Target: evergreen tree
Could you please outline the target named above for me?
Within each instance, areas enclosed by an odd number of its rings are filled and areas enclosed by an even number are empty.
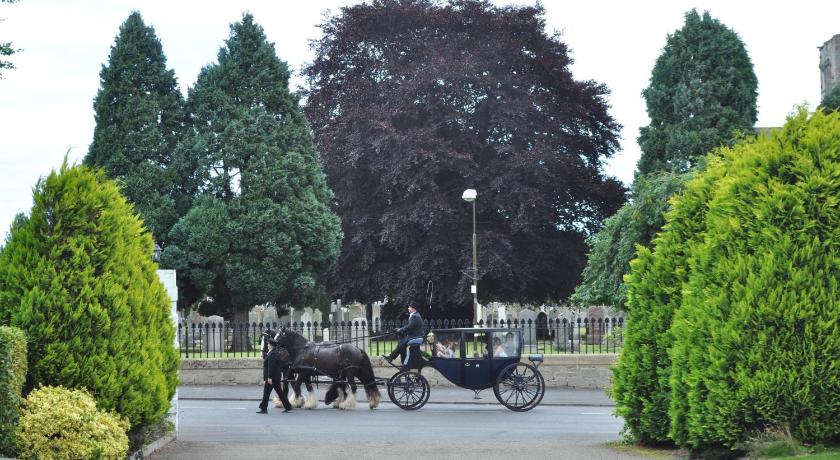
[[[619,211],[604,222],[604,227],[589,240],[590,250],[586,267],[583,272],[581,283],[576,289],[571,301],[581,305],[610,305],[624,310],[626,302],[626,287],[624,277],[630,270],[630,261],[635,257],[637,245],[648,246],[664,223],[664,214],[670,208],[669,199],[681,190],[692,173],[658,172],[643,176],[637,176],[632,189],[632,201],[624,205]]]
[[[705,12],[701,15],[694,9],[685,14],[685,25],[667,38],[666,44],[654,67],[649,85],[643,92],[651,124],[640,129],[639,143],[642,153],[638,166],[638,174],[645,174],[659,170],[685,172],[710,151],[722,145],[731,145],[734,139],[733,132],[750,132],[756,120],[757,82],[750,59],[743,43],[736,33]]]
[[[170,301],[156,273],[156,266],[152,261],[153,241],[114,182],[86,166],[69,167],[65,162],[59,170],[40,180],[34,191],[34,205],[28,218],[17,218],[0,256],[0,323],[24,329],[29,341],[29,390],[39,384],[89,388],[103,409],[114,409],[129,419],[134,427],[160,421],[166,413],[177,384],[178,359],[170,313]]]
[[[682,298],[668,335],[674,339],[671,350],[670,401],[671,436],[680,446],[699,451],[723,448],[737,450],[756,433],[768,428],[789,430],[794,439],[806,444],[828,443],[840,437],[840,372],[840,326],[840,145],[840,113],[810,115],[803,109],[780,129],[725,150],[706,175],[726,178],[717,182],[702,206],[708,209],[701,238],[694,244],[683,244],[689,253],[688,266],[672,268],[686,273],[681,287]],[[666,232],[681,224],[673,215]]]
[[[288,89],[289,71],[250,14],[245,14],[241,22],[231,25],[231,34],[218,56],[218,62],[203,69],[189,94],[188,107],[193,122],[187,136],[178,149],[178,158],[193,159],[195,187],[204,191],[189,211],[173,228],[163,255],[163,262],[177,268],[184,306],[198,305],[205,312],[220,313],[237,321],[247,321],[247,310],[258,304],[305,304],[320,296],[323,288],[320,278],[336,257],[342,237],[339,221],[328,207],[332,194],[327,185],[307,121],[298,106],[298,99]]]
[[[110,54],[108,64],[103,66],[100,75],[100,88],[94,101],[96,123],[93,141],[84,162],[88,165],[103,168],[109,177],[118,180],[122,187],[123,194],[132,202],[157,241],[164,244],[166,235],[179,216],[175,200],[173,183],[177,180],[174,168],[170,168],[174,148],[181,133],[183,120],[183,100],[173,71],[166,68],[166,58],[153,28],[145,25],[139,12],[133,12],[121,26]]]
[[[693,9],[686,14],[684,26],[668,37],[667,43],[653,70],[649,87],[643,93],[652,124],[641,129],[639,141],[642,153],[632,191],[632,200],[605,224],[605,229],[590,240],[590,252],[582,283],[576,290],[574,300],[586,304],[607,304],[623,308],[626,301],[626,289],[622,279],[629,271],[630,261],[634,258],[636,245],[647,246],[661,229],[671,196],[681,190],[690,170],[702,170],[703,157],[713,148],[730,144],[740,137],[737,133],[751,130],[756,117],[756,78],[744,45],[736,34],[706,13],[701,16]]]

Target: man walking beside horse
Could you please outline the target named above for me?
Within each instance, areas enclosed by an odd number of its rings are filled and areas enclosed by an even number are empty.
[[[284,380],[284,371],[290,366],[290,358],[287,351],[279,348],[276,340],[272,337],[265,337],[264,340],[267,340],[269,350],[265,357],[263,367],[263,375],[264,383],[263,396],[257,412],[263,414],[267,413],[268,402],[273,389],[277,393],[284,408],[284,413],[292,411],[292,407],[284,390],[287,385],[282,385]]]

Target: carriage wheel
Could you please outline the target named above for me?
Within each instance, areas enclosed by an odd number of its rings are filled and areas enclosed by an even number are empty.
[[[428,381],[420,373],[413,371],[405,371],[395,375],[388,381],[388,393],[390,398],[393,403],[402,409],[407,410],[415,410],[424,406],[428,400],[430,395],[430,387]]]
[[[543,377],[536,367],[530,364],[521,362],[511,364],[502,370],[494,386],[494,392],[498,401],[510,410],[523,412],[527,411],[539,405],[545,393],[545,386]]]

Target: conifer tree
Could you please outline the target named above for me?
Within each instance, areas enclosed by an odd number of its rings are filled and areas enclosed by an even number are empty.
[[[108,64],[103,66],[100,75],[100,87],[94,102],[96,123],[93,141],[84,162],[91,166],[103,168],[108,176],[121,184],[123,194],[132,202],[157,241],[163,243],[166,235],[179,216],[173,184],[177,181],[174,169],[170,168],[174,148],[181,133],[183,120],[183,100],[173,71],[166,68],[166,57],[153,28],[144,24],[140,13],[134,11],[121,26],[110,53]]]
[[[198,305],[203,311],[221,314],[236,321],[247,321],[247,311],[256,304],[305,305],[323,291],[321,276],[337,256],[342,234],[338,220],[328,207],[332,194],[327,185],[307,121],[298,106],[298,99],[288,89],[289,69],[277,56],[273,46],[249,13],[240,22],[232,25],[230,37],[218,54],[218,63],[204,67],[190,92],[187,105],[192,119],[191,129],[178,149],[178,156],[186,164],[192,160],[197,187],[204,191],[190,210],[173,228],[162,261],[178,270],[182,296],[185,305]]]
[[[28,389],[41,384],[88,388],[102,408],[117,411],[128,418],[134,426],[160,421],[167,411],[177,383],[178,359],[170,313],[170,301],[156,273],[156,266],[152,261],[153,241],[114,182],[86,166],[68,166],[65,162],[59,170],[40,180],[34,190],[34,205],[28,218],[16,219],[6,244],[0,253],[0,322],[25,330],[28,339],[29,361]]]
[[[737,34],[706,13],[701,16],[693,10],[686,13],[684,26],[668,37],[666,45],[652,72],[649,86],[643,92],[652,124],[641,129],[639,144],[642,150],[632,191],[632,200],[605,223],[605,229],[590,240],[590,252],[582,283],[575,291],[574,300],[584,304],[608,304],[620,308],[625,308],[626,290],[622,277],[629,272],[630,261],[634,258],[636,245],[648,245],[662,227],[671,196],[680,191],[693,170],[703,169],[702,160],[709,151],[722,145],[729,145],[739,138],[739,133],[750,131],[756,119],[756,78],[744,45]]]
[[[737,34],[706,12],[701,15],[694,9],[685,14],[685,25],[667,38],[666,44],[654,67],[649,85],[643,92],[651,124],[640,129],[639,143],[642,153],[638,166],[638,174],[660,171],[686,172],[711,150],[722,145],[731,145],[736,138],[732,132],[749,132],[756,121],[757,80],[745,46]]]

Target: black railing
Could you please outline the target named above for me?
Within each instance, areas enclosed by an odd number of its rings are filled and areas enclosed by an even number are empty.
[[[315,322],[269,323],[179,323],[177,331],[180,357],[188,358],[260,357],[261,333],[268,327],[276,330],[282,326],[290,328],[312,341],[328,341],[340,343],[351,343],[365,350],[373,356],[389,353],[396,345],[398,338],[392,331],[406,324],[404,320],[378,320],[370,324],[366,322]],[[477,327],[512,328],[521,330],[524,345],[521,354],[525,356],[529,354],[617,353],[623,342],[623,318],[578,318],[574,320],[562,319],[551,319],[543,321],[495,320],[487,323],[479,322]],[[471,320],[425,320],[426,331],[434,329],[470,328],[474,326]]]

